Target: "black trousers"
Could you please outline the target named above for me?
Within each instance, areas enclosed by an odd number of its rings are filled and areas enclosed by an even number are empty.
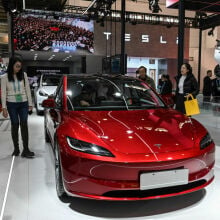
[[[175,101],[176,105],[175,109],[183,113],[184,114],[186,114],[184,102],[186,99],[184,96],[184,94],[178,94],[180,93],[176,94]]]

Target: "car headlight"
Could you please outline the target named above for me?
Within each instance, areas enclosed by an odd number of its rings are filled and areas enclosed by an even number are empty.
[[[94,144],[86,142],[76,139],[69,137],[67,137],[67,141],[69,146],[73,149],[77,151],[80,151],[86,153],[97,155],[110,157],[114,157],[114,155],[108,150],[104,148]]]
[[[48,94],[43,91],[40,90],[39,93],[40,96],[48,96]]]
[[[202,139],[200,142],[200,149],[204,149],[210,145],[213,141],[209,133],[207,133]]]

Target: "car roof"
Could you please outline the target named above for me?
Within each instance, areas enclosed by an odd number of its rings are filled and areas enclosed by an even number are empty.
[[[62,77],[64,75],[62,74],[58,74],[54,73],[50,74],[46,73],[44,73],[40,76],[44,77],[43,76],[51,77],[49,76],[54,77]]]
[[[132,77],[119,74],[115,75],[117,74],[68,74],[67,77],[69,79],[85,79],[90,80],[99,78],[102,79],[113,80],[117,79],[122,80],[128,80],[132,81],[137,80],[139,79]]]

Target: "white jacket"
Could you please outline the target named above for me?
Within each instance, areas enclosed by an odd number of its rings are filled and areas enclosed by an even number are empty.
[[[9,83],[7,74],[3,75],[1,78],[1,92],[2,108],[6,108],[6,102],[16,102],[16,100],[15,96],[20,94],[22,97],[22,102],[28,101],[28,105],[30,106],[34,106],[32,104],[32,99],[31,94],[30,87],[27,75],[28,74],[24,73],[24,80],[20,81],[16,80],[14,82],[10,82]],[[24,81],[25,79],[25,83]]]

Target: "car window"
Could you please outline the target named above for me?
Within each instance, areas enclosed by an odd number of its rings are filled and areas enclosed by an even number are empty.
[[[57,89],[56,97],[55,95],[55,101],[57,105],[57,107],[62,107],[63,93],[63,86],[62,85],[58,87],[60,88]]]
[[[83,79],[72,79],[68,80],[67,91],[68,106],[69,110],[131,110],[151,108],[165,107],[164,103],[161,100],[153,90],[144,83],[138,80],[122,80],[117,78],[113,79],[97,78],[87,79],[81,78]]]
[[[61,77],[48,75],[43,75],[42,81],[42,85],[45,86],[57,86],[59,84],[60,78]]]

